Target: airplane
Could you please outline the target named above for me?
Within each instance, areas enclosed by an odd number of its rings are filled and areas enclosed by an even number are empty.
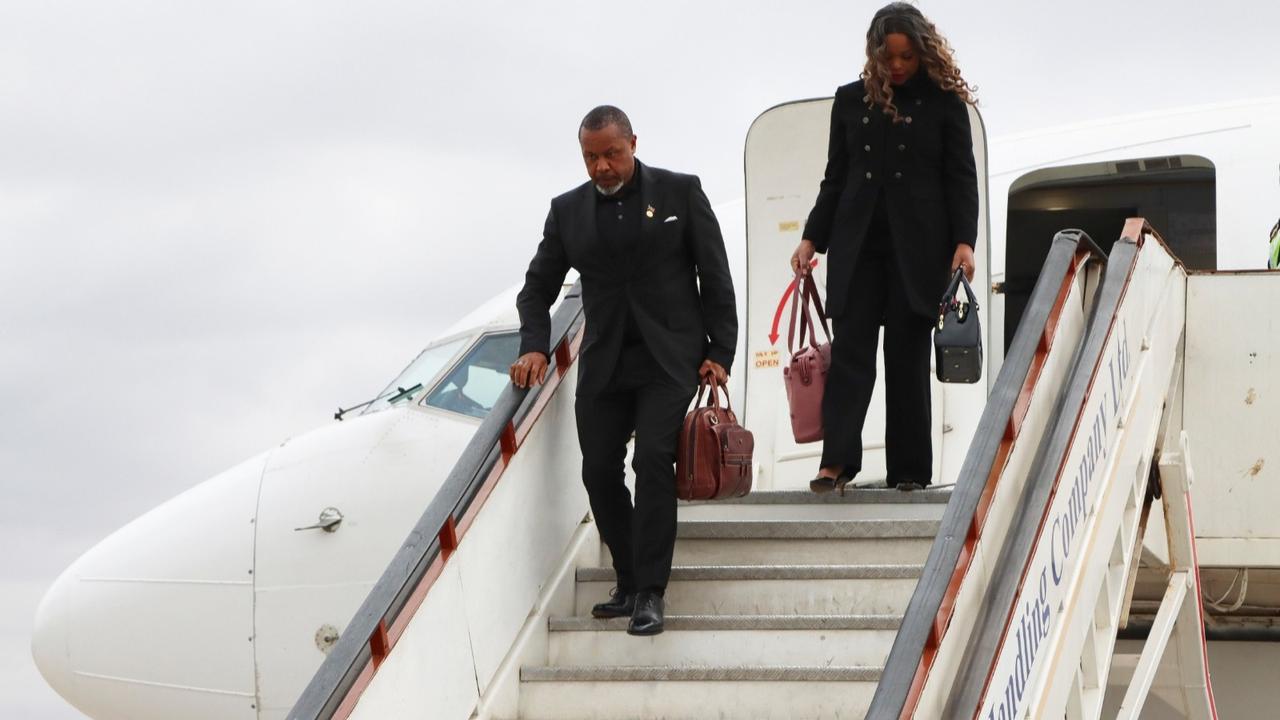
[[[39,608],[31,650],[46,681],[67,701],[95,720],[166,718],[271,720],[297,716],[300,701],[409,538],[491,412],[510,394],[506,371],[519,346],[512,287],[471,312],[424,348],[371,402],[339,411],[336,421],[267,449],[141,516],[84,553],[50,588]],[[1264,276],[1269,232],[1280,201],[1272,191],[1280,149],[1280,97],[1155,112],[1124,112],[1110,119],[1056,126],[987,142],[978,110],[971,111],[982,201],[976,287],[987,352],[984,379],[977,386],[933,386],[935,479],[940,488],[956,486],[985,410],[1059,230],[1081,228],[1104,255],[1113,251],[1128,218],[1145,217],[1188,273],[1240,277],[1252,283],[1237,307],[1221,306],[1213,312],[1245,311],[1256,325],[1258,363],[1276,362],[1277,283]],[[468,535],[493,570],[471,570],[472,578],[511,582],[517,611],[488,622],[485,596],[444,571],[419,613],[438,601],[478,615],[432,637],[439,650],[473,642],[476,658],[454,664],[449,655],[419,661],[453,688],[435,696],[432,717],[536,717],[541,711],[521,698],[520,657],[545,640],[546,614],[591,542],[577,473],[572,414],[553,399],[536,409],[536,423],[511,446],[523,448],[505,485],[544,485],[533,506],[507,508],[479,535],[483,514],[469,517]],[[792,102],[763,112],[747,137],[746,198],[716,207],[738,267],[743,337],[733,372],[735,404],[756,436],[756,495],[803,489],[818,452],[790,438],[780,375],[786,357],[784,304],[790,279],[785,267],[822,172],[830,98]],[[1280,656],[1274,622],[1280,610],[1275,571],[1280,559],[1280,533],[1270,510],[1280,498],[1274,443],[1257,443],[1280,418],[1274,379],[1246,401],[1254,419],[1223,411],[1216,437],[1192,439],[1214,468],[1243,451],[1258,461],[1230,483],[1203,482],[1191,491],[1205,607],[1248,642],[1209,638],[1215,700],[1224,717],[1262,717],[1280,696],[1253,668],[1274,667]],[[1136,555],[1146,567],[1171,566],[1173,530],[1141,537]],[[502,558],[506,546],[545,546],[542,563],[521,568]],[[1153,693],[1153,717],[1199,716]],[[869,442],[865,475],[883,475],[883,449]],[[378,676],[400,678],[386,693],[413,695],[411,676],[383,669]],[[867,427],[883,427],[882,389],[877,389]],[[408,716],[392,703],[367,717]],[[558,396],[572,395],[573,373],[560,377]],[[566,342],[561,368],[572,362],[572,342]],[[560,306],[573,304],[572,277]],[[1144,577],[1131,601],[1141,606]],[[1097,277],[1080,286],[1095,294]]]

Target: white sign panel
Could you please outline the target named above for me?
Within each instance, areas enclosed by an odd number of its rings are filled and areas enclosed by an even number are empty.
[[[1130,318],[1141,310],[1142,302],[1124,303],[1104,348],[1101,364],[1093,379],[1054,494],[1004,638],[978,717],[984,720],[1011,720],[1025,716],[1025,697],[1039,668],[1044,641],[1060,620],[1067,583],[1078,564],[1081,541],[1078,532],[1094,510],[1102,475],[1109,459],[1128,392],[1129,375],[1137,341],[1129,331],[1129,326],[1140,327],[1141,318]]]

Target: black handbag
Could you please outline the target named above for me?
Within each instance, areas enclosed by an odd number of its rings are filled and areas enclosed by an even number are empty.
[[[982,349],[981,330],[978,313],[979,306],[962,269],[957,269],[940,303],[938,324],[933,337],[936,356],[936,374],[939,381],[946,383],[975,383],[981,379],[982,363]],[[960,299],[960,287],[964,288],[967,299]]]

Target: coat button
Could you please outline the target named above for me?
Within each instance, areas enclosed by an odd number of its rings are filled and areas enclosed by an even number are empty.
[[[907,115],[904,119],[907,124],[910,124],[912,121],[912,117]]]
[[[898,150],[901,151],[905,151],[906,147],[905,144],[901,144],[898,146]]]
[[[866,116],[865,115],[862,119],[862,123],[864,124],[868,124],[869,122],[869,118]]]
[[[921,99],[917,99],[916,101],[916,105],[918,106],[922,105],[922,101]]]
[[[869,145],[864,145],[864,151],[869,152],[870,152],[871,148],[871,146]]]
[[[865,176],[867,179],[872,179],[873,175],[871,172],[867,172],[866,171]]]
[[[894,174],[894,178],[897,179],[901,179],[902,177],[902,173],[900,172],[895,172]]]

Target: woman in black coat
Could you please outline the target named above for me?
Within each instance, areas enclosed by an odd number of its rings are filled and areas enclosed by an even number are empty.
[[[978,191],[967,105],[976,102],[953,60],[949,44],[915,6],[895,2],[876,12],[867,34],[867,59],[859,81],[837,88],[833,106],[827,167],[801,241],[791,260],[793,270],[807,273],[814,253],[828,253],[828,313],[833,323],[832,361],[823,402],[824,444],[821,467],[810,488],[819,493],[842,487],[861,471],[863,425],[876,377],[876,353],[880,325],[885,327],[886,441],[888,485],[909,491],[930,484],[932,464],[929,363],[932,327],[951,272],[961,267],[972,280],[978,209]]]

